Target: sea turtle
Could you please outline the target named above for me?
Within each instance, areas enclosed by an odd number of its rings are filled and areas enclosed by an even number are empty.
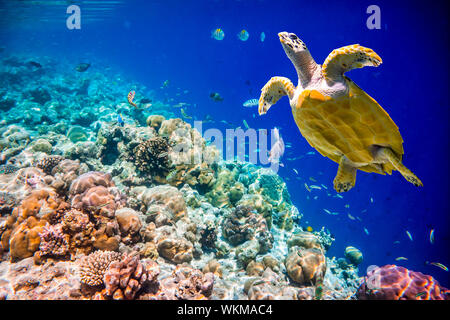
[[[263,114],[284,95],[288,96],[295,121],[301,133],[312,147],[325,156],[340,164],[334,182],[334,187],[337,192],[349,191],[355,184],[357,169],[367,172],[373,172],[381,174],[391,174],[393,170],[398,170],[406,180],[417,186],[423,185],[419,178],[402,164],[403,141],[398,128],[385,110],[373,99],[343,73],[350,70],[367,66],[379,66],[382,62],[381,58],[372,50],[356,44],[333,50],[325,60],[323,66],[316,64],[304,42],[293,33],[281,32],[278,36],[285,52],[295,67],[298,77],[298,85],[296,89],[291,81],[284,77],[272,77],[262,89],[258,107],[259,115]]]

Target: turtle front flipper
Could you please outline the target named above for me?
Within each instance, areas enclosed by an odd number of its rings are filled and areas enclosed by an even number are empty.
[[[340,160],[337,174],[334,180],[334,189],[338,192],[345,192],[349,190],[354,187],[356,180],[356,173],[357,169],[347,163],[345,156],[342,156]]]
[[[379,66],[382,62],[382,60],[372,49],[361,46],[358,43],[333,50],[325,60],[322,69],[322,73],[325,78],[332,81],[341,78],[344,73],[355,68],[362,68],[365,66]]]
[[[423,184],[419,178],[404,165],[400,159],[391,149],[386,147],[382,147],[378,152],[378,157],[385,160],[389,161],[395,168],[397,170],[401,173],[404,178],[415,186],[423,186]]]
[[[259,99],[259,104],[258,109],[259,115],[267,113],[268,109],[274,104],[282,97],[286,95],[291,99],[294,95],[295,88],[291,81],[284,77],[272,77],[261,90],[261,95]]]

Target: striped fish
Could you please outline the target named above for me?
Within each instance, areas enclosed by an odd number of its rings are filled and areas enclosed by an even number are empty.
[[[127,99],[130,105],[131,105],[136,108],[137,108],[137,106],[133,101],[133,100],[135,96],[135,91],[130,91],[128,94]]]
[[[246,101],[243,104],[244,107],[249,107],[258,106],[258,100],[256,99],[250,99]]]

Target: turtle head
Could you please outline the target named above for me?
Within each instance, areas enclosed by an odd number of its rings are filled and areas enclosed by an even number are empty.
[[[285,32],[282,32],[278,33],[279,38],[284,50],[288,56],[291,60],[303,52],[308,51],[305,43],[300,39],[293,33]]]
[[[311,79],[315,72],[317,65],[306,46],[306,44],[293,33],[285,32],[278,33],[279,39],[285,52],[288,57],[292,62],[299,76],[299,80],[302,84],[304,88]]]

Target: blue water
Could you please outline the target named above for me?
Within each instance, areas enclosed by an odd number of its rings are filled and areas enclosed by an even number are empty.
[[[327,255],[341,257],[346,246],[352,245],[362,250],[365,259],[360,269],[363,275],[368,265],[396,264],[431,275],[447,288],[450,284],[449,273],[424,262],[429,261],[450,265],[449,249],[448,160],[449,155],[448,48],[448,16],[444,5],[407,1],[376,1],[381,10],[381,30],[369,30],[366,26],[366,9],[373,1],[194,1],[136,1],[120,1],[109,11],[91,11],[95,6],[86,1],[75,1],[82,9],[82,30],[68,30],[65,24],[67,1],[61,1],[61,5],[34,5],[21,20],[16,17],[22,13],[13,10],[20,2],[2,1],[1,45],[11,52],[25,53],[37,56],[46,55],[76,63],[89,61],[93,64],[90,72],[108,66],[150,89],[159,88],[165,80],[171,80],[166,93],[175,95],[177,88],[190,91],[182,100],[197,105],[186,110],[200,120],[208,114],[218,121],[203,127],[228,128],[218,120],[225,120],[239,126],[244,118],[253,128],[279,128],[285,142],[292,144],[284,156],[284,165],[278,172],[286,181],[294,203],[304,215],[300,224],[318,229],[325,225],[336,239]],[[336,198],[331,185],[338,165],[320,154],[304,155],[313,150],[299,132],[294,122],[286,97],[271,108],[267,115],[260,117],[255,109],[241,107],[245,99],[258,98],[261,87],[274,75],[285,76],[297,83],[295,70],[285,55],[277,36],[280,31],[294,32],[305,42],[317,63],[321,63],[334,48],[356,43],[371,48],[383,58],[381,67],[354,70],[346,74],[382,105],[399,127],[404,140],[404,162],[424,183],[424,188],[416,188],[396,172],[389,176],[358,172],[356,187],[343,195],[344,199]],[[314,190],[310,193],[303,187],[303,183],[327,185],[331,198],[323,191]],[[209,33],[216,28],[222,28],[226,35],[222,41],[213,40]],[[251,36],[247,42],[238,41],[236,34],[245,28]],[[225,99],[220,104],[208,98],[211,91],[220,93]],[[99,17],[98,21],[83,20],[83,12],[89,12],[90,17]],[[429,242],[430,229],[435,229],[435,244]],[[327,215],[322,208],[340,212],[338,216]],[[295,161],[287,161],[286,157],[296,157],[301,155],[306,157]],[[155,98],[163,99],[161,91],[155,90]],[[258,35],[265,31],[266,39],[262,43]],[[394,261],[399,256],[407,257],[409,261]],[[297,180],[293,168],[297,169],[302,180]],[[407,237],[406,229],[413,235],[413,242]],[[350,220],[347,213],[362,220]],[[309,177],[316,179],[317,183],[310,181]]]

